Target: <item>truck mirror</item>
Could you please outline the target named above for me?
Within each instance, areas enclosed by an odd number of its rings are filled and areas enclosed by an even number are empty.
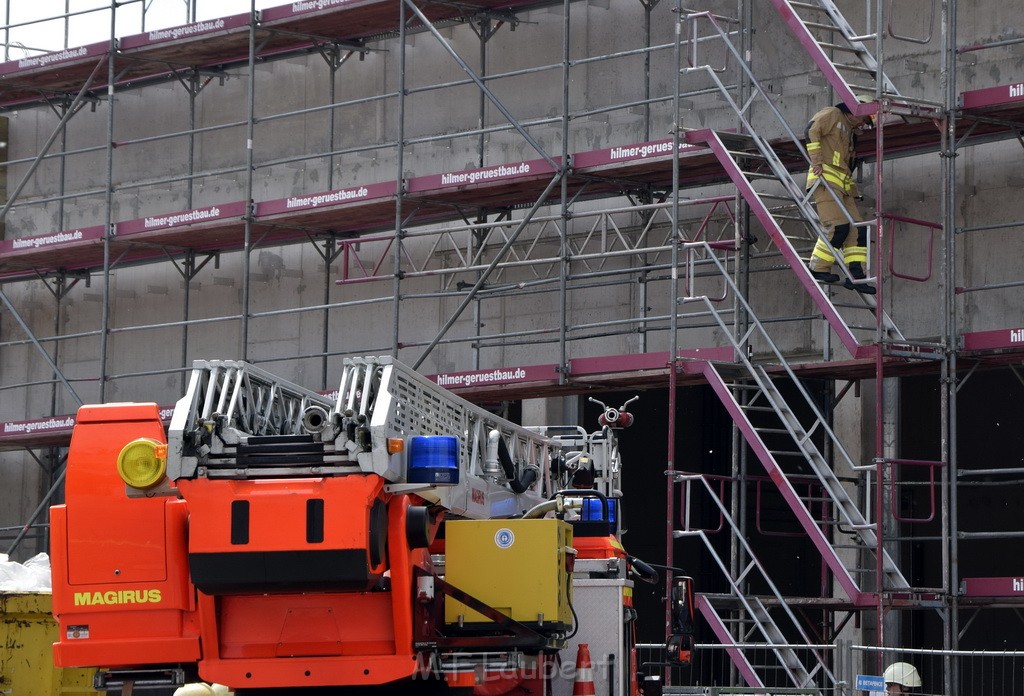
[[[671,610],[672,634],[693,634],[694,626],[693,580],[689,577],[675,577],[671,593]]]
[[[690,664],[693,648],[694,619],[693,578],[683,576],[674,578],[670,599],[671,632],[666,645],[668,660],[673,663],[682,664]]]

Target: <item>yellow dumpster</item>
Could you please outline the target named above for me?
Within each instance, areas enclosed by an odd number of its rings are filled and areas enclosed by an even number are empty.
[[[95,669],[58,669],[53,666],[52,647],[58,636],[58,626],[51,613],[52,607],[51,594],[34,593],[0,593],[0,693],[4,696],[57,696],[64,695],[87,696],[102,696],[91,687]]]

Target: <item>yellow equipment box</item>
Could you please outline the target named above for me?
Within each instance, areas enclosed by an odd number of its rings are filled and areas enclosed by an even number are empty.
[[[95,669],[58,669],[53,666],[52,645],[58,639],[58,625],[52,615],[51,595],[43,593],[0,593],[0,694],[16,696],[102,696],[91,687]]]
[[[572,528],[568,523],[556,519],[470,520],[448,521],[445,526],[445,581],[523,624],[546,631],[560,631],[572,626],[570,571],[575,552],[572,548]],[[490,623],[489,619],[458,601],[445,598],[445,623],[471,627]]]

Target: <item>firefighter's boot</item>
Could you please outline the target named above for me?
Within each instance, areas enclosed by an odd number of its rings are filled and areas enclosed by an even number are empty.
[[[837,274],[826,271],[819,271],[811,270],[811,275],[817,282],[829,284],[836,283],[840,280]]]
[[[855,290],[863,294],[868,294],[872,295],[876,294],[876,290],[875,286],[862,282],[853,282],[862,280],[867,277],[860,262],[851,262],[849,265],[849,270],[853,280],[847,278],[843,283],[845,288]]]

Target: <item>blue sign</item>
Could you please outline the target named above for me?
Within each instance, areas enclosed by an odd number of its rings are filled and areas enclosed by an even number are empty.
[[[494,539],[497,546],[502,549],[508,549],[515,543],[515,536],[512,530],[508,528],[500,528],[495,534]]]
[[[885,692],[885,683],[883,677],[870,675],[856,675],[855,689],[872,692]]]

